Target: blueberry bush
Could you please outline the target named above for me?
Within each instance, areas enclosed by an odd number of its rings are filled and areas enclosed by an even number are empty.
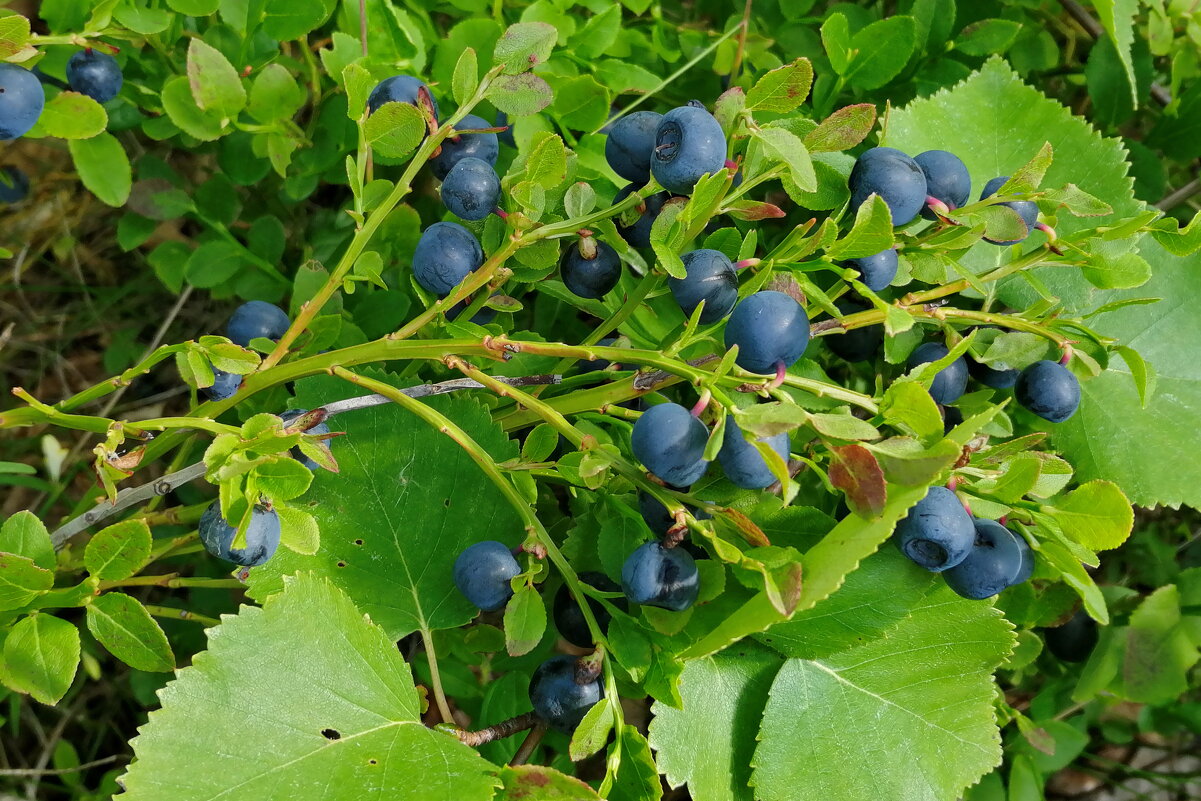
[[[312,798],[772,801],[1020,801],[1119,789],[1132,780],[1185,799],[1201,768],[1175,759],[1201,744],[1201,551],[1192,532],[1201,502],[1201,387],[1197,372],[1200,226],[1192,215],[1201,103],[1201,15],[1186,1],[903,0],[895,2],[577,0],[409,2],[382,0],[45,0],[0,10],[0,253],[8,264],[0,341],[8,399],[0,410],[0,510],[0,788],[32,798],[200,801]],[[1149,743],[1168,753],[1152,764],[1134,758]]]

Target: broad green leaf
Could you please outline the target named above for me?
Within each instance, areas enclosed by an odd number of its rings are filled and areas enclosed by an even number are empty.
[[[104,131],[108,123],[108,115],[104,108],[89,96],[69,91],[63,91],[47,102],[35,126],[26,136],[50,136],[70,140],[85,139],[96,136]]]
[[[619,731],[622,752],[621,761],[614,784],[608,796],[608,801],[659,801],[662,795],[662,789],[659,771],[647,739],[633,726],[625,723]]]
[[[851,231],[829,249],[828,254],[834,260],[860,258],[877,254],[892,247],[894,243],[893,226],[890,210],[884,200],[878,195],[872,194],[869,199],[858,207]]]
[[[499,781],[485,760],[450,736],[427,728],[420,722],[421,704],[408,667],[393,640],[326,579],[304,574],[294,577],[261,608],[245,607],[209,632],[209,646],[159,694],[162,705],[132,742],[136,758],[123,778],[128,801],[215,801],[262,801],[294,797],[296,787],[334,787],[338,796],[419,801],[432,799],[489,801]],[[193,755],[181,763],[180,753]]]
[[[146,562],[150,554],[152,543],[151,531],[143,520],[129,519],[109,526],[96,533],[87,544],[83,561],[91,575],[101,580],[119,580],[134,575]]]
[[[248,113],[258,121],[265,124],[278,120],[292,118],[304,104],[306,97],[305,91],[281,64],[269,64],[256,75],[251,86],[247,106]]]
[[[766,155],[774,161],[780,162],[787,167],[789,177],[801,191],[814,191],[817,187],[816,178],[812,162],[802,140],[792,132],[780,127],[764,127],[752,134],[763,148]]]
[[[320,528],[315,518],[304,509],[280,504],[276,504],[275,508],[280,518],[281,524],[281,544],[295,552],[310,556],[317,553],[320,543]]]
[[[1063,582],[1073,589],[1080,597],[1088,614],[1104,626],[1110,621],[1106,601],[1100,590],[1075,554],[1059,541],[1049,539],[1039,541],[1034,544],[1039,554],[1054,571],[1059,574]]]
[[[181,14],[192,16],[207,16],[216,12],[220,4],[219,0],[167,0],[167,5],[173,10]]]
[[[582,75],[557,81],[554,88],[554,100],[547,110],[549,114],[571,129],[584,130],[593,130],[602,127],[611,112],[610,106],[611,98],[608,88],[600,83],[591,75]]]
[[[30,558],[10,553],[0,552],[0,610],[19,609],[53,586],[55,574],[50,570],[40,567]]]
[[[185,272],[188,283],[198,288],[209,288],[217,286],[234,277],[246,264],[244,253],[236,244],[223,240],[210,240],[202,244],[188,256]]]
[[[1001,743],[994,716],[992,671],[1011,653],[1015,639],[1010,625],[992,605],[957,598],[948,587],[938,586],[886,635],[818,658],[787,660],[772,684],[754,757],[752,782],[757,801],[825,801],[836,798],[905,798],[914,801],[944,801],[956,796],[1001,762]],[[886,753],[906,755],[904,759],[880,759]]]
[[[80,660],[80,638],[78,629],[69,622],[45,613],[37,613],[21,619],[13,626],[3,644],[3,677],[12,689],[29,694],[38,701],[52,705],[57,703],[70,687]]]
[[[386,103],[371,114],[364,123],[363,130],[368,143],[377,151],[386,157],[400,159],[407,156],[420,145],[426,131],[426,121],[420,110],[408,103],[392,102]]]
[[[880,438],[880,433],[871,423],[848,414],[830,414],[818,413],[809,415],[808,423],[821,435],[835,439],[852,440],[874,440]]]
[[[610,734],[613,730],[615,719],[612,705],[609,699],[603,699],[589,709],[571,737],[569,752],[572,761],[579,761],[592,755],[603,749]]]
[[[46,525],[31,512],[26,510],[18,512],[5,520],[0,529],[0,551],[15,554],[29,558],[37,565],[51,571],[56,568],[57,559]]]
[[[944,425],[937,406],[925,388],[917,381],[894,381],[885,392],[881,405],[881,410],[885,423],[905,433],[911,434],[924,442],[929,443],[943,435]]]
[[[531,140],[529,147],[529,154],[526,160],[526,179],[535,182],[547,190],[557,188],[567,176],[567,151],[562,139],[557,135],[547,132],[538,132]]]
[[[865,103],[845,107],[834,112],[805,136],[804,142],[810,153],[834,152],[850,149],[864,140],[874,126],[876,119],[876,110],[874,105]]]
[[[571,46],[579,57],[590,61],[601,56],[616,42],[621,31],[622,11],[621,5],[615,3],[599,13],[594,14],[584,25],[573,39]]]
[[[1188,625],[1181,617],[1179,590],[1175,584],[1169,584],[1158,589],[1144,600],[1131,615],[1121,673],[1126,697],[1141,703],[1156,704],[1171,703],[1189,691],[1189,671],[1201,657]]]
[[[505,73],[509,75],[526,72],[548,60],[558,37],[558,32],[553,26],[543,22],[524,22],[511,25],[496,43],[493,53],[493,65],[505,64]]]
[[[1105,216],[1113,213],[1112,207],[1107,203],[1080,189],[1074,184],[1070,183],[1061,188],[1046,190],[1044,196],[1047,201],[1060,205],[1074,216],[1083,217]]]
[[[806,99],[813,81],[813,67],[807,58],[799,58],[791,63],[767,72],[759,78],[746,94],[746,109],[753,111],[767,111],[785,113],[793,111]]]
[[[269,498],[287,501],[299,497],[309,488],[313,474],[310,470],[288,455],[280,455],[272,461],[254,467],[253,475],[261,492]]]
[[[286,41],[299,38],[322,25],[332,13],[336,5],[336,0],[265,0],[262,6],[263,20],[260,30],[273,40]]]
[[[86,608],[87,625],[89,630],[101,644],[120,660],[139,670],[162,672],[169,672],[175,669],[175,659],[165,634],[143,605],[134,598],[119,592],[107,592],[95,598]]]
[[[19,14],[0,17],[0,60],[6,60],[22,51],[26,47],[30,34],[30,23],[28,18]]]
[[[507,502],[458,445],[449,438],[395,405],[382,405],[338,417],[335,429],[346,432],[332,446],[340,466],[340,473],[318,470],[303,502],[321,526],[321,548],[312,557],[281,549],[268,563],[252,571],[248,587],[253,598],[263,599],[280,590],[283,576],[309,569],[334,581],[395,640],[414,630],[459,627],[479,613],[456,588],[451,578],[454,559],[465,547],[482,540],[499,540],[515,547],[524,536],[521,524]],[[499,461],[517,456],[517,448],[495,426],[482,406],[458,396],[428,401],[462,427]],[[311,409],[334,400],[359,394],[347,383],[319,376],[298,382],[297,406]]]
[[[897,76],[907,63],[915,48],[916,42],[916,25],[912,16],[894,15],[871,23],[854,34],[850,42],[851,51],[855,53],[843,75],[856,87],[867,90],[880,88]]]
[[[1141,256],[1136,253],[1126,253],[1114,254],[1107,252],[1099,252],[1091,255],[1090,260],[1081,267],[1081,272],[1088,281],[1100,289],[1129,289],[1141,287],[1150,280],[1152,272],[1150,264]]]
[[[1132,54],[1135,26],[1135,18],[1139,10],[1138,0],[1091,0],[1101,23],[1113,44],[1125,71],[1133,105],[1138,108],[1138,82],[1135,76]]]
[[[107,205],[117,207],[123,206],[130,194],[132,183],[132,172],[128,157],[119,141],[108,132],[102,132],[94,137],[69,141],[68,146],[82,184]]]
[[[164,84],[161,94],[163,107],[171,121],[180,129],[191,136],[204,141],[211,141],[220,138],[224,130],[222,119],[216,114],[207,112],[200,108],[193,97],[187,76],[177,76]]]
[[[468,102],[477,89],[479,82],[479,76],[476,52],[474,48],[467,47],[462,52],[455,66],[452,81],[452,93],[456,103],[463,104]]]
[[[546,609],[541,595],[533,586],[523,585],[510,599],[506,607],[503,617],[507,652],[513,656],[520,656],[530,652],[540,643],[546,628],[547,618]]]
[[[1022,27],[1019,23],[1003,19],[984,19],[970,24],[963,29],[956,38],[955,45],[957,50],[971,56],[985,56],[1004,53],[1015,41]]]
[[[907,437],[892,437],[879,442],[869,443],[865,446],[876,458],[887,481],[908,486],[928,485],[933,477],[951,466],[961,456],[962,448],[950,440],[938,439],[928,448],[917,440]]]
[[[1054,506],[1043,507],[1045,511],[1053,516],[1067,535],[1091,550],[1105,550],[1119,547],[1131,533],[1135,515],[1130,503],[1117,485],[1109,481],[1095,480],[1082,485],[1055,502]]]
[[[197,107],[224,119],[234,118],[247,104],[247,94],[237,71],[223,54],[197,37],[190,40],[187,56],[187,75],[192,95]]]
[[[853,54],[848,19],[842,12],[836,12],[829,15],[822,24],[820,32],[823,45],[835,73],[845,77]]]
[[[681,708],[675,709],[661,702],[654,703],[648,741],[657,752],[657,766],[674,788],[687,783],[691,797],[700,801],[753,801],[750,763],[771,684],[784,661],[779,655],[759,645],[742,643],[735,647],[701,659],[688,662],[680,679]]]
[[[553,92],[544,79],[529,73],[524,73],[517,75],[499,75],[487,90],[487,97],[499,110],[503,111],[511,117],[532,115],[546,108],[553,100]]]
[[[565,774],[552,768],[539,765],[520,765],[515,767],[505,766],[499,775],[503,785],[493,801],[599,801],[600,798],[591,787],[579,779]],[[455,796],[448,796],[448,801]]]

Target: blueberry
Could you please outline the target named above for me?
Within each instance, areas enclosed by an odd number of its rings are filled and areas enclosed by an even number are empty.
[[[926,179],[927,194],[941,201],[953,210],[965,205],[970,197],[971,181],[967,168],[959,158],[950,152],[939,150],[930,150],[917,155],[914,159],[921,169]],[[933,220],[937,217],[928,207],[924,207],[921,212],[923,218]]]
[[[1099,636],[1097,623],[1082,610],[1078,610],[1068,622],[1058,627],[1047,628],[1044,635],[1046,647],[1056,658],[1066,662],[1081,662],[1086,661],[1098,642]]]
[[[697,249],[684,254],[682,260],[687,273],[684,279],[669,277],[667,282],[674,298],[686,315],[691,315],[697,306],[704,300],[705,307],[700,316],[700,323],[707,324],[723,319],[734,307],[738,299],[738,279],[736,271],[730,259],[720,251],[712,249]]]
[[[553,618],[557,629],[563,638],[579,648],[591,648],[594,644],[582,611],[565,584],[558,589],[553,602]],[[618,592],[621,588],[605,575],[597,572],[584,572],[579,574],[580,580],[596,589],[607,592]],[[588,604],[602,633],[606,633],[612,616],[598,600],[589,598]]]
[[[214,501],[205,511],[199,523],[199,536],[207,551],[215,557],[245,567],[261,565],[271,558],[280,544],[281,530],[280,520],[275,510],[260,506],[255,507],[245,535],[246,543],[243,549],[232,548],[237,526],[230,525],[222,516],[219,501]]]
[[[498,157],[499,149],[497,133],[465,133],[450,137],[443,141],[439,155],[431,159],[431,168],[435,176],[440,180],[444,180],[453,167],[463,158],[475,158],[494,166]],[[457,130],[479,130],[495,127],[482,118],[469,114],[453,126]]]
[[[605,148],[605,154],[608,164],[619,176],[640,186],[645,185],[650,179],[651,157],[656,145],[657,130],[664,116],[654,111],[637,111],[618,120],[608,132]]]
[[[643,544],[628,557],[622,568],[622,589],[628,600],[633,603],[658,607],[674,611],[682,611],[690,607],[697,599],[699,592],[699,574],[693,557],[686,551],[679,548],[666,548],[656,541]]]
[[[652,532],[658,536],[662,536],[675,525],[675,519],[668,511],[666,507],[653,496],[642,491],[638,492],[639,510],[644,520]],[[687,510],[698,520],[712,518],[710,514],[701,509],[686,505]]]
[[[215,379],[213,385],[201,389],[202,393],[211,401],[223,401],[233,396],[241,386],[242,376],[234,373],[229,373],[213,367],[213,371]]]
[[[736,362],[740,367],[753,373],[763,374],[775,372],[778,362],[789,367],[804,354],[810,335],[808,316],[798,302],[787,294],[771,290],[758,292],[744,299],[738,304],[727,323],[724,338],[727,349],[739,345]]]
[[[412,268],[417,282],[428,291],[440,296],[446,296],[472,272],[481,266],[484,260],[483,250],[474,234],[463,226],[452,222],[439,222],[431,225],[423,231],[413,255]]]
[[[28,176],[16,166],[6,165],[0,168],[0,202],[7,203],[16,203],[24,199],[28,194],[30,183]]]
[[[299,447],[295,447],[290,450],[291,456],[311,470],[316,470],[320,467],[316,462],[303,454]],[[281,419],[286,425],[310,410],[303,409],[291,409],[280,414]],[[328,423],[322,422],[306,431],[305,434],[316,435],[323,435],[331,433]]]
[[[44,107],[45,97],[41,84],[33,73],[26,69],[11,63],[0,62],[0,140],[10,140],[21,136],[30,130],[37,121]]]
[[[119,92],[123,83],[123,76],[120,66],[112,56],[92,48],[74,53],[68,62],[66,69],[66,77],[72,90],[88,96],[99,103],[104,103],[114,98]]]
[[[583,719],[589,709],[603,697],[603,691],[597,679],[581,685],[575,680],[577,659],[568,655],[557,655],[544,662],[535,670],[529,685],[529,697],[535,713],[552,728],[570,735]]]
[[[1020,534],[1012,532],[1020,553],[1021,561],[1019,568],[1010,582],[1011,586],[1027,582],[1033,574],[1035,558],[1032,550],[1024,537]]]
[[[618,285],[621,274],[621,261],[615,250],[608,244],[594,240],[596,247],[596,253],[593,259],[588,259],[581,255],[579,246],[571,244],[564,251],[560,260],[560,275],[564,283],[571,292],[580,297],[592,299],[600,299]]]
[[[979,382],[993,389],[1007,389],[1013,387],[1018,377],[1020,371],[1016,369],[996,369],[984,363],[971,360],[968,365],[971,376]]]
[[[944,423],[944,436],[949,434],[956,427],[965,421],[961,410],[952,406],[940,406],[939,407]]]
[[[890,285],[898,270],[898,255],[895,249],[890,248],[876,254],[846,261],[843,264],[859,271],[861,280],[871,291],[878,292]]]
[[[994,596],[1012,584],[1023,569],[1022,551],[1017,542],[1018,537],[1006,528],[995,521],[976,518],[974,522],[975,541],[965,559],[943,573],[947,585],[955,592],[966,599],[981,600]]]
[[[932,572],[944,571],[962,562],[970,552],[975,539],[973,522],[955,493],[945,487],[935,486],[930,488],[926,496],[914,506],[896,526],[897,542],[903,553],[916,564]]]
[[[777,479],[755,446],[745,439],[742,431],[736,424],[732,415],[728,415],[722,445],[718,457],[727,478],[736,485],[745,489],[761,489],[775,483]],[[759,440],[767,442],[786,464],[789,458],[790,442],[787,432]]]
[[[631,438],[633,456],[654,475],[663,481],[676,486],[689,486],[705,473],[709,463],[702,459],[708,436],[705,426],[684,407],[672,402],[653,406],[641,415],[634,425]]]
[[[411,104],[419,108],[418,101],[418,91],[425,88],[428,94],[428,88],[423,82],[412,76],[406,75],[397,75],[383,80],[373,89],[368,98],[367,105],[370,112],[374,112],[388,102],[399,102]],[[436,100],[429,94],[435,122],[440,118]]]
[[[228,338],[236,344],[246,347],[254,338],[265,338],[277,341],[290,327],[291,321],[283,310],[271,303],[255,300],[244,303],[236,309],[229,319],[226,331]]]
[[[934,378],[929,390],[930,395],[937,403],[944,404],[952,403],[964,394],[968,375],[968,367],[964,358],[960,357],[938,372]],[[933,362],[948,356],[949,350],[941,343],[929,342],[921,345],[910,354],[907,365],[912,369],[922,364]]]
[[[478,325],[485,325],[492,322],[496,318],[497,310],[487,306],[483,306],[469,318],[469,322]],[[466,299],[455,304],[445,312],[447,319],[452,321],[457,319],[462,312],[467,308],[470,302]]]
[[[1052,423],[1060,423],[1071,417],[1080,405],[1081,390],[1077,377],[1069,370],[1055,361],[1041,360],[1023,369],[1014,384],[1014,395],[1019,404],[1036,415]]]
[[[857,160],[850,175],[851,208],[856,209],[872,194],[878,194],[890,209],[893,225],[905,225],[914,219],[924,207],[927,194],[926,177],[915,160],[898,150],[886,147],[875,147],[864,152]]]
[[[655,220],[659,215],[665,203],[671,197],[667,192],[661,192],[649,196],[643,199],[644,209],[640,214],[638,220],[628,227],[621,225],[620,219],[615,220],[619,232],[631,247],[642,248],[650,247],[651,230]],[[618,203],[639,187],[630,184],[618,191],[614,198],[614,204]]]
[[[1009,207],[1019,214],[1027,229],[1027,235],[1031,232],[1038,221],[1038,205],[1032,201],[1010,201],[998,204]],[[1009,180],[1009,175],[991,179],[983,188],[980,199],[983,200],[996,194],[999,189]],[[986,239],[986,241],[999,245],[1011,245],[1019,243],[1027,237],[1023,236],[1019,239],[1004,241]]]
[[[724,167],[726,158],[726,140],[720,124],[706,109],[690,106],[684,106],[672,110],[664,115],[656,131],[651,170],[658,183],[671,193],[689,195],[702,175],[716,172]]]
[[[883,326],[873,325],[849,330],[844,333],[828,335],[822,339],[834,354],[849,362],[861,362],[874,358],[883,342]],[[846,298],[838,300],[835,304],[842,316],[846,316],[868,310],[867,306]]]
[[[469,601],[483,611],[495,611],[504,607],[513,594],[510,580],[522,571],[508,546],[496,541],[482,541],[468,547],[459,554],[453,568],[454,584]]]
[[[501,193],[500,180],[492,166],[486,162],[476,158],[467,157],[459,160],[446,177],[441,186],[441,198],[446,208],[457,216],[465,220],[476,221],[484,219],[497,208]]]
[[[506,129],[497,135],[499,142],[503,143],[512,148],[516,148],[512,127],[506,113],[502,111],[498,111],[495,118],[495,124],[491,127],[504,128]]]

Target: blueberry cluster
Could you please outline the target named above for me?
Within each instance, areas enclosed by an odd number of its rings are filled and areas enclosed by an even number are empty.
[[[227,322],[226,335],[233,343],[247,348],[254,338],[262,338],[277,340],[285,334],[290,326],[291,321],[283,310],[271,303],[256,300],[244,303],[236,309]],[[215,378],[214,384],[202,390],[208,399],[214,401],[226,400],[234,395],[241,385],[242,376],[212,367]]]
[[[0,140],[11,140],[24,135],[36,124],[44,108],[45,95],[36,70],[32,71],[13,63],[3,62],[0,66]],[[123,75],[119,64],[112,56],[90,48],[72,54],[66,68],[67,84],[71,90],[88,96],[103,104],[117,96],[123,84]],[[0,191],[5,186],[0,181]]]
[[[281,535],[281,523],[277,512],[270,507],[259,505],[252,510],[250,522],[245,535],[246,542],[243,548],[232,548],[238,526],[230,523],[222,516],[219,501],[215,500],[205,511],[199,523],[199,536],[207,551],[215,557],[245,567],[251,567],[263,564],[273,556],[279,546]]]

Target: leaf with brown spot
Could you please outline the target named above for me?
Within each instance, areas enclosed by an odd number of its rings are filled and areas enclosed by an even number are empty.
[[[864,517],[877,517],[882,513],[887,499],[886,485],[883,472],[875,456],[864,446],[856,444],[830,448],[831,458],[829,477],[833,485],[844,492],[853,511]]]
[[[834,112],[806,135],[804,142],[810,152],[834,152],[846,150],[859,144],[867,137],[876,121],[876,110],[874,105],[865,103],[848,106]]]
[[[754,221],[764,219],[784,218],[786,214],[780,207],[770,203],[745,200],[739,200],[729,206],[726,211],[735,218],[746,221]]]
[[[766,535],[752,520],[743,513],[733,508],[725,508],[718,513],[725,517],[738,531],[741,536],[751,545],[757,547],[765,547],[771,544]]]
[[[589,786],[579,779],[569,776],[551,768],[537,765],[522,765],[513,767],[505,767],[500,774],[504,786],[494,801],[599,801],[599,796]]]

